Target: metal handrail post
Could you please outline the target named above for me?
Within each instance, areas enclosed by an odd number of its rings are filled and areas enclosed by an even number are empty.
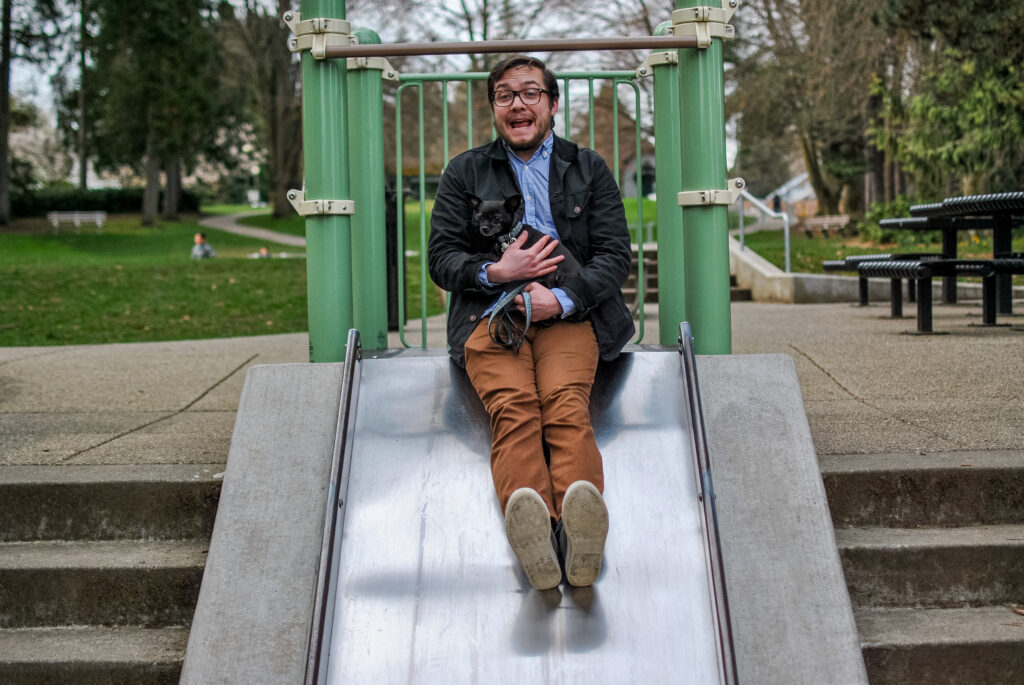
[[[742,213],[744,200],[749,200],[762,214],[775,218],[783,219],[784,231],[785,271],[788,274],[791,270],[790,220],[788,213],[784,212],[777,212],[773,210],[755,196],[743,189],[740,196],[741,208],[741,230],[742,228]],[[741,239],[741,247],[743,244]]]
[[[741,250],[745,250],[745,200],[743,195],[741,194],[739,201],[739,215],[738,219],[739,223],[738,227],[739,231],[739,241]]]
[[[618,79],[614,79],[615,95],[613,108],[616,113],[616,133],[618,129],[618,85],[626,85],[632,89],[634,96],[634,108],[638,114],[634,121],[635,157],[635,176],[637,208],[637,227],[636,231],[638,263],[637,274],[638,322],[635,343],[639,343],[644,339],[646,324],[646,316],[644,307],[646,300],[646,264],[645,247],[642,175],[642,128],[639,114],[641,110],[640,90],[636,83],[635,79]],[[616,149],[617,165],[619,155]]]
[[[388,348],[385,191],[382,70],[378,68],[364,68],[353,61],[349,66],[350,172],[352,198],[357,209],[352,219],[351,251],[352,294],[354,327],[359,330],[363,348],[369,351],[384,350]],[[380,42],[379,36],[370,29],[361,27],[354,30],[361,44],[376,44]]]
[[[726,189],[726,143],[724,105],[723,51],[722,38],[713,37],[708,47],[695,50],[679,50],[680,110],[682,145],[679,149],[682,158],[681,191]],[[695,335],[695,349],[698,354],[731,354],[730,276],[728,242],[727,206],[717,204],[688,206],[683,207],[684,245],[684,274],[686,285],[686,313]],[[695,6],[692,0],[677,0],[677,11]]]
[[[346,62],[336,60],[317,60],[308,49],[301,54],[303,113],[303,146],[305,170],[305,196],[307,200],[350,200],[348,161],[349,155]],[[312,362],[339,362],[344,360],[348,331],[353,327],[350,228],[350,216],[314,214],[306,217],[308,314],[309,322],[309,355]],[[301,0],[302,16],[345,19],[345,0]]]
[[[658,230],[657,254],[658,268],[659,345],[676,346],[679,326],[683,321],[687,322],[684,267],[683,213],[676,199],[675,191],[682,188],[681,169],[681,146],[680,119],[677,108],[680,87],[677,63],[667,62],[653,65],[654,91],[655,166],[657,196],[656,211]],[[665,22],[656,29],[656,33],[665,32],[671,23]]]

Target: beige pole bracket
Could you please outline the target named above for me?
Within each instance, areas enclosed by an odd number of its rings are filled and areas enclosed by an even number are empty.
[[[635,71],[637,78],[642,78],[648,76],[653,75],[654,71],[653,67],[666,64],[678,64],[678,52],[674,50],[659,52],[654,52],[647,56],[640,66]]]
[[[303,50],[310,50],[312,55],[316,59],[321,60],[326,58],[326,51],[328,47],[347,46],[359,44],[357,38],[351,34],[351,23],[345,20],[326,18],[317,18],[303,20],[300,13],[295,11],[284,12],[282,17],[286,24],[295,36],[288,41],[288,47],[291,52],[297,52]]]
[[[728,190],[713,190],[684,191],[678,193],[678,204],[681,206],[732,205],[739,197],[745,184],[742,178],[736,178],[728,181]]]
[[[297,213],[304,217],[314,215],[351,215],[355,214],[354,202],[350,200],[305,200],[304,190],[290,189],[287,194],[287,198]]]
[[[382,72],[382,77],[387,80],[399,81],[399,73],[387,59],[383,57],[355,57],[353,58],[347,58],[347,69],[351,71],[363,69],[380,69]]]
[[[671,17],[672,25],[668,31],[677,37],[688,36],[696,37],[699,49],[710,47],[713,37],[728,39],[735,37],[735,29],[728,23],[738,7],[738,0],[721,0],[721,7],[701,6],[679,9],[672,12]]]

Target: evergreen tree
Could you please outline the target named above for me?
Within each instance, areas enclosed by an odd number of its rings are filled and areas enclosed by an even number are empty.
[[[10,77],[12,61],[18,59],[38,63],[46,62],[49,58],[49,52],[53,44],[60,37],[59,24],[61,5],[55,0],[2,0],[0,38],[2,53],[0,57],[0,78],[2,89],[0,96],[0,225],[6,225],[10,218],[10,166],[9,139],[11,110],[10,89]]]
[[[211,34],[212,14],[207,0],[94,0],[99,31],[95,39],[95,66],[90,81],[95,85],[91,92],[99,104],[93,133],[98,166],[131,165],[144,174],[143,225],[153,225],[158,208],[161,170],[167,170],[170,181],[165,196],[164,215],[176,216],[178,180],[182,167],[191,168],[200,152],[210,145],[218,129],[218,79],[212,67],[216,64],[217,46]]]
[[[970,194],[1019,189],[1024,178],[1024,32],[1024,0],[1007,0],[996,4],[970,0],[955,3],[924,0],[889,0],[878,16],[879,23],[890,31],[907,35],[917,69],[908,88],[886,87],[885,83],[876,83],[876,93],[884,104],[873,133],[880,144],[890,146],[903,165],[916,178],[919,196],[930,199],[958,193]]]

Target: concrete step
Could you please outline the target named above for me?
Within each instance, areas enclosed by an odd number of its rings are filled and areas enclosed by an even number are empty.
[[[58,628],[0,629],[0,682],[36,685],[63,683],[79,685],[114,685],[143,683],[160,685],[178,683],[189,630],[181,626],[152,629],[135,626],[102,627],[75,626]]]
[[[1024,524],[956,528],[899,529],[887,528],[841,528],[836,530],[836,538],[852,602],[858,607],[883,607],[912,606],[942,608],[989,605],[1023,600],[1024,596]]]
[[[747,288],[734,287],[730,289],[730,301],[734,302],[739,301],[752,301],[752,289]]]
[[[0,544],[0,628],[11,628],[80,625],[143,625],[151,627],[188,624],[194,611],[205,564],[208,540],[185,540],[181,541],[25,542]]]
[[[730,288],[730,301],[752,301],[752,290],[743,288]],[[621,289],[628,304],[636,301],[637,291],[635,286],[626,285]],[[658,303],[658,290],[655,284],[645,290],[645,303]]]
[[[834,524],[838,527],[871,527],[957,526],[983,524],[1024,523],[1024,450],[943,453],[922,455],[891,454],[823,456],[819,458]]]
[[[954,683],[958,685],[988,685],[998,683],[1021,683],[1024,672],[1024,616],[1014,611],[1024,611],[1024,607],[1004,605],[950,609],[914,609],[910,608],[860,609],[855,612],[870,682],[874,684],[917,685],[924,683]]]
[[[627,303],[635,303],[637,296],[637,289],[635,287],[623,286],[622,291],[625,299]],[[645,289],[644,296],[645,303],[658,303],[658,292],[657,287]]]
[[[223,465],[75,466],[8,466],[0,468],[0,542],[61,540],[158,539],[210,538],[220,492]]]

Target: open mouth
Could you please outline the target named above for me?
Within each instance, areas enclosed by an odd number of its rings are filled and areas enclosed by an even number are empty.
[[[533,122],[531,119],[517,119],[509,122],[509,128],[515,130],[517,129],[528,128],[532,126]]]

